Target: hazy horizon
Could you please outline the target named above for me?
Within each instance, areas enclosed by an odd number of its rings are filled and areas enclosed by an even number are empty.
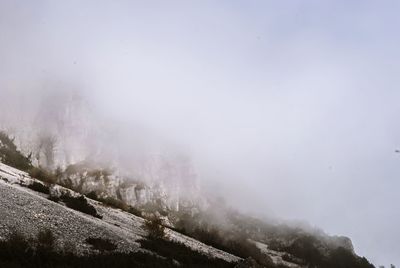
[[[400,113],[400,79],[396,72],[400,66],[398,29],[400,4],[394,1],[273,1],[145,1],[15,1],[1,0],[0,8],[0,104],[4,107],[12,106],[8,97],[17,92],[22,97],[40,95],[43,90],[73,89],[87,96],[96,114],[116,124],[135,127],[154,140],[171,142],[191,155],[204,185],[216,189],[233,206],[260,216],[305,221],[333,235],[344,235],[351,238],[358,254],[365,256],[376,265],[400,264],[399,227],[400,222],[399,197],[400,154],[394,152],[400,148],[400,126],[397,121]]]

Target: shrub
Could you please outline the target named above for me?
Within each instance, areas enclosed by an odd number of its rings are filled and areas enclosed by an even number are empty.
[[[37,240],[38,248],[45,249],[51,249],[54,247],[56,239],[55,238],[53,234],[50,229],[46,229],[44,230],[39,232],[37,236]]]
[[[368,262],[365,258],[361,258],[357,256],[356,256],[351,252],[343,247],[339,247],[331,252],[327,262],[325,265],[327,267],[344,268],[348,267],[361,268],[374,268],[374,266]]]
[[[31,161],[30,156],[27,157],[22,154],[17,148],[15,144],[13,139],[12,139],[4,132],[0,131],[0,161],[7,165],[23,171],[27,171],[32,168],[32,164]]]
[[[128,211],[128,205],[122,201],[111,197],[106,197],[108,198],[101,199],[101,203],[102,202],[106,205],[115,208],[120,209],[124,211]]]
[[[128,207],[128,211],[126,211],[136,216],[141,217],[142,217],[142,212],[138,209],[134,207],[130,206]]]
[[[27,186],[28,188],[33,190],[39,192],[46,194],[49,194],[50,193],[50,189],[49,186],[45,185],[41,183],[37,182],[34,181],[33,183]]]
[[[99,199],[97,193],[94,191],[89,192],[87,195],[86,193],[86,197],[87,197],[93,200],[99,201]]]
[[[95,191],[92,191],[87,194],[86,193],[86,197],[100,202],[107,206],[115,208],[120,209],[131,214],[141,217],[142,215],[140,210],[134,207],[128,205],[124,202],[121,200],[114,198],[110,197],[104,198],[99,197]]]
[[[120,209],[125,211],[129,211],[129,207],[126,203],[121,200],[120,200],[110,197],[103,198],[98,196],[95,191],[91,191],[91,192],[85,195],[89,198],[100,202],[107,206],[114,208]]]
[[[272,259],[261,251],[255,244],[251,242],[244,236],[229,233],[229,232],[220,230],[216,227],[210,226],[207,224],[203,224],[201,225],[193,221],[189,220],[182,220],[177,224],[177,231],[194,238],[206,244],[245,259],[251,256],[257,263],[266,267],[272,267],[273,263]]]
[[[25,237],[21,234],[15,231],[14,231],[8,236],[8,240],[6,242],[6,248],[5,248],[4,244],[2,244],[2,250],[0,250],[0,252],[4,252],[5,254],[17,257],[23,257],[21,256],[23,252],[28,252],[30,246],[28,242]],[[4,243],[5,243],[4,241],[1,243]]]
[[[68,194],[62,194],[60,198],[67,206],[68,207],[73,209],[87,214],[98,218],[102,219],[102,216],[98,214],[95,208],[87,202],[86,198],[82,195],[78,197],[73,197]]]
[[[50,172],[40,167],[34,167],[29,170],[29,174],[31,177],[47,183],[55,183],[56,181],[56,176]]]
[[[99,238],[95,238],[89,237],[91,238],[86,239],[86,243],[90,244],[94,249],[101,251],[112,251],[116,249],[117,247],[116,245],[109,240],[107,239]]]
[[[191,249],[183,244],[158,238],[159,239],[140,240],[141,247],[152,251],[168,259],[178,261],[181,267],[232,267],[236,265],[233,263],[229,263],[223,260],[212,258],[209,257]]]
[[[356,268],[370,268],[375,267],[368,262],[365,258],[361,258],[355,255],[348,250],[342,247],[337,248],[330,251],[328,257],[319,251],[316,238],[309,236],[305,236],[297,239],[288,247],[284,250],[299,258],[305,260],[308,264],[319,267],[332,268],[345,268],[349,267]]]
[[[60,201],[60,197],[50,194],[48,198],[48,200],[58,203]]]
[[[148,237],[154,239],[156,239],[163,238],[165,233],[165,228],[162,224],[162,220],[159,218],[153,218],[155,219],[150,219],[146,220],[144,225],[146,230],[148,231]]]

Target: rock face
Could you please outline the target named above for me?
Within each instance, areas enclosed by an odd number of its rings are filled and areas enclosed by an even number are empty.
[[[190,160],[185,154],[167,151],[157,147],[142,151],[137,155],[128,152],[123,158],[119,149],[136,151],[138,146],[126,149],[124,144],[119,144],[119,135],[109,130],[102,128],[99,120],[84,97],[78,93],[70,90],[48,91],[38,102],[38,106],[25,111],[21,110],[17,114],[28,114],[23,120],[13,121],[11,115],[7,119],[0,116],[0,123],[7,122],[5,127],[11,136],[15,137],[15,141],[21,151],[26,155],[31,154],[33,164],[52,171],[58,168],[65,169],[95,160],[105,162],[99,169],[105,168],[113,168],[113,174],[99,177],[95,174],[90,173],[96,170],[87,168],[73,172],[69,172],[63,179],[76,188],[84,192],[96,191],[103,192],[108,196],[119,198],[131,205],[142,205],[154,203],[159,203],[164,207],[178,212],[182,206],[187,207],[207,204],[201,196],[196,173]],[[122,158],[127,162],[121,167]],[[124,137],[124,139],[132,140],[132,137]],[[124,183],[128,184],[124,187],[119,187]],[[126,170],[122,175],[122,170]]]
[[[95,125],[94,117],[87,103],[82,96],[75,92],[67,90],[60,90],[58,91],[51,91],[44,95],[39,99],[29,96],[35,104],[27,105],[23,99],[14,102],[14,106],[18,106],[8,113],[1,110],[0,123],[1,127],[14,137],[16,143],[20,150],[27,154],[32,153],[32,159],[34,164],[49,169],[54,169],[59,166],[64,167],[70,164],[84,160],[88,155],[92,154],[95,147],[92,137],[94,133]]]
[[[93,152],[92,146],[96,146],[91,138],[94,133],[94,120],[88,105],[82,97],[77,93],[60,93],[56,95],[50,95],[45,98],[37,116],[35,124],[38,128],[39,132],[33,142],[35,155],[35,159],[37,164],[49,169],[53,169],[59,166],[63,168],[71,164],[76,163],[85,159]]]
[[[152,207],[158,210],[169,211],[178,211],[182,209],[201,208],[198,204],[203,204],[204,208],[206,203],[205,198],[200,196],[199,189],[187,187],[188,191],[191,191],[192,195],[190,196],[177,190],[181,189],[179,184],[175,184],[169,185],[164,182],[154,181],[147,184],[142,181],[135,181],[129,178],[119,175],[117,171],[113,170],[103,169],[101,165],[97,165],[84,162],[69,166],[61,175],[59,179],[60,183],[78,191],[87,194],[91,192],[95,192],[99,196],[103,198],[111,197],[122,201],[128,205],[135,207]]]

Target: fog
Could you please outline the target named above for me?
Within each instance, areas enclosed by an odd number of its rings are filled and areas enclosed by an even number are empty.
[[[119,125],[127,140],[138,140],[127,151],[144,144],[166,144],[191,156],[203,186],[223,196],[228,203],[237,208],[260,216],[306,221],[332,234],[351,236],[358,254],[367,256],[374,264],[400,264],[399,251],[400,223],[399,196],[400,154],[395,152],[400,146],[400,115],[399,37],[398,32],[400,4],[395,1],[217,1],[13,1],[1,0],[0,6],[0,110],[14,120],[24,120],[38,107],[42,92],[73,90],[85,96],[96,116],[114,127]]]

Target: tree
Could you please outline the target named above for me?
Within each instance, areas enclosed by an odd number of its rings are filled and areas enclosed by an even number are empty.
[[[27,157],[22,154],[17,148],[17,147],[14,142],[14,139],[10,138],[5,132],[0,131],[0,161],[4,163],[5,164],[24,171],[29,171],[32,167],[32,165],[30,157]]]
[[[39,141],[38,148],[37,157],[39,161],[39,164],[43,166],[48,169],[53,169],[54,166],[55,152],[56,143],[57,141],[55,136],[44,134],[39,137]]]
[[[165,228],[162,224],[162,219],[158,217],[155,217],[155,218],[147,220],[146,221],[144,225],[145,227],[148,232],[148,237],[154,239],[159,239],[164,237],[165,233]]]

